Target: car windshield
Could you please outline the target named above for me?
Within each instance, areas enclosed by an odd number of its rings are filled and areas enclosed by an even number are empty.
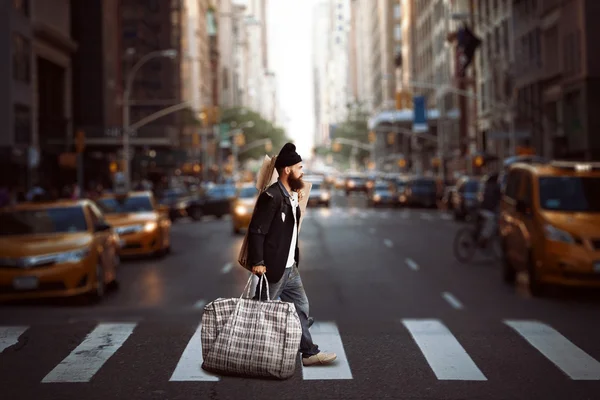
[[[149,196],[127,196],[129,197],[117,198],[106,198],[98,200],[98,205],[105,214],[126,213],[132,213],[149,212],[153,211],[153,206]]]
[[[554,211],[579,212],[600,212],[600,177],[539,177],[539,195],[540,205],[542,209]]]
[[[182,190],[177,189],[175,190],[168,190],[163,193],[163,197],[166,199],[173,199],[181,197],[185,195],[186,193]]]
[[[258,191],[255,187],[249,186],[251,187],[245,187],[240,190],[240,193],[238,197],[248,199],[246,198],[251,198],[255,197],[258,193]]]
[[[375,190],[378,191],[387,191],[390,189],[390,185],[388,183],[382,182],[384,183],[377,183],[375,186]]]
[[[219,198],[234,197],[236,192],[236,190],[235,186],[225,185],[221,186],[217,186],[210,188],[212,189],[207,190],[206,194],[208,197],[215,198]]]
[[[84,212],[82,207],[79,206],[75,207],[54,207],[45,209],[23,210],[0,213],[0,236],[40,234],[65,233],[70,233],[83,232],[87,230],[87,225]]]
[[[312,190],[321,190],[322,186],[321,183],[313,183],[311,189]]]

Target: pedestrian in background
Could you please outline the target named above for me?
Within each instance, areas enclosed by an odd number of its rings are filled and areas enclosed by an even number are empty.
[[[298,269],[299,256],[298,237],[298,230],[301,213],[299,205],[299,194],[304,186],[301,157],[292,143],[286,143],[276,158],[275,167],[279,176],[277,181],[260,194],[248,229],[248,262],[252,267],[252,273],[258,276],[265,274],[268,283],[271,300],[279,298],[283,301],[294,303],[303,330],[299,350],[302,354],[302,361],[304,366],[329,364],[337,358],[336,354],[323,352],[313,342],[309,329],[309,304]],[[262,290],[262,293],[266,299],[266,290]]]

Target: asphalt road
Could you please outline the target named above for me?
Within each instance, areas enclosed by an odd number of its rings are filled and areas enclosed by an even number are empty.
[[[501,282],[499,265],[484,257],[468,265],[459,264],[452,257],[452,237],[458,226],[447,213],[435,210],[367,209],[364,197],[335,197],[331,209],[309,209],[300,234],[302,256],[300,269],[316,323],[311,329],[316,341],[324,350],[335,350],[340,358],[334,366],[303,368],[299,361],[295,376],[285,381],[277,381],[214,376],[201,371],[198,328],[204,305],[219,297],[239,297],[249,275],[235,262],[242,238],[231,234],[231,223],[228,219],[175,223],[173,231],[173,253],[163,259],[134,260],[123,263],[120,274],[120,291],[111,294],[98,306],[85,306],[70,302],[21,304],[0,307],[0,398],[7,400],[34,399],[350,399],[600,399],[600,301],[596,292],[582,296],[572,291],[557,290],[545,299],[531,298],[524,289],[507,287]]]

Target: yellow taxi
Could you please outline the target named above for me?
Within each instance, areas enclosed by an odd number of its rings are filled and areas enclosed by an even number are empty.
[[[548,284],[591,286],[600,287],[600,164],[592,163],[560,162],[551,162],[536,164],[515,164],[509,168],[501,208],[499,226],[504,252],[503,274],[505,282],[514,283],[517,271],[526,273],[529,289],[532,295],[540,295]]]
[[[0,300],[11,300],[88,295],[91,300],[98,300],[104,296],[107,287],[111,286],[116,288],[118,267],[120,262],[118,250],[120,244],[118,236],[104,220],[102,213],[91,201],[85,200],[78,201],[67,200],[47,203],[25,203],[0,209]]]
[[[239,234],[243,229],[247,229],[250,223],[258,195],[258,191],[254,185],[250,184],[246,184],[239,189],[232,204],[232,216],[233,234]]]
[[[138,192],[130,192],[123,194],[105,194],[95,201],[106,217],[107,222],[112,225],[122,241],[120,256],[135,256],[148,255],[163,256],[170,252],[171,244],[170,236],[171,230],[171,224],[168,207],[159,205],[150,191],[142,191]]]

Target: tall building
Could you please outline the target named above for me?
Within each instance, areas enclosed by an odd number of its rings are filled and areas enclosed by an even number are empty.
[[[346,0],[327,0],[316,5],[313,11],[313,66],[315,125],[315,144],[324,144],[329,140],[330,132],[337,124],[342,122],[347,118],[349,101],[351,101],[351,88],[348,84],[352,81],[349,73],[350,63],[350,31],[351,23],[350,2]]]
[[[234,11],[234,5],[232,0],[219,0],[218,6],[219,14],[218,34],[219,50],[219,75],[220,105],[225,109],[235,106],[235,88],[234,84],[235,58],[236,40],[238,40],[234,32],[235,19],[240,17]]]
[[[72,55],[78,48],[71,36],[70,18],[71,8],[70,0],[63,0],[50,2],[42,0],[0,1],[0,52],[8,62],[0,63],[0,120],[6,121],[5,127],[0,134],[0,166],[3,172],[1,179],[3,184],[23,187],[39,182],[58,185],[62,184],[59,162],[59,154],[71,149],[73,128],[72,113]]]
[[[482,44],[476,55],[477,79],[477,90],[478,96],[481,100],[478,104],[477,114],[478,118],[478,128],[481,133],[480,148],[488,153],[496,155],[502,159],[510,154],[509,132],[511,128],[511,109],[515,106],[513,94],[513,75],[516,71],[512,60],[514,56],[512,30],[512,1],[497,1],[481,0],[478,5],[476,23],[476,33],[482,40]]]
[[[400,75],[399,84],[397,90],[404,91],[411,91],[410,83],[416,75],[414,56],[416,47],[416,41],[414,15],[414,6],[415,0],[399,0],[401,17],[400,15],[401,36],[401,55],[399,71]]]
[[[393,108],[394,104],[394,94],[396,90],[396,64],[397,56],[402,50],[402,9],[398,0],[352,0],[350,8],[352,15],[350,19],[350,54],[349,81],[354,89],[356,101],[361,104],[369,112]]]
[[[232,82],[233,106],[237,107],[241,107],[249,104],[248,82],[249,72],[249,67],[248,63],[249,57],[249,49],[248,30],[252,28],[248,26],[246,15],[246,6],[239,4],[233,4],[232,11],[232,19],[233,45],[234,49],[233,54],[233,71]]]
[[[515,60],[516,120],[517,144],[523,146],[531,145],[537,154],[561,159],[600,160],[600,138],[597,132],[600,126],[600,118],[595,107],[599,102],[600,90],[600,56],[595,48],[595,40],[598,36],[598,23],[594,17],[600,14],[600,2],[575,0],[548,0],[544,1],[524,0],[513,0]]]
[[[118,161],[117,154],[121,147],[120,135],[123,112],[121,100],[123,93],[123,78],[122,69],[123,50],[121,46],[120,13],[120,0],[90,0],[85,2],[71,1],[71,30],[73,39],[77,42],[78,47],[72,58],[73,116],[73,129],[84,132],[86,139],[84,154],[84,177],[88,183],[110,185],[111,179],[110,165]],[[74,168],[68,173],[74,182]]]
[[[315,145],[322,145],[327,142],[329,133],[329,101],[327,65],[328,65],[328,42],[326,39],[330,32],[330,13],[331,3],[328,1],[323,1],[315,6],[313,13],[312,44],[313,84],[313,103],[315,119],[314,140]]]
[[[262,100],[264,95],[266,76],[268,69],[268,61],[266,44],[267,40],[266,0],[248,0],[245,19],[246,18],[248,43],[246,63],[248,63],[248,72],[246,85],[247,95],[247,99],[244,105],[264,115],[268,114],[265,109],[265,104]]]
[[[121,0],[123,63],[123,71],[125,78],[132,77],[130,120],[134,123],[165,108],[165,103],[176,104],[180,103],[182,98],[181,83],[181,46],[183,34],[182,29],[183,8],[180,0],[157,1],[153,0]],[[159,153],[179,142],[181,113],[173,113],[139,129],[136,142],[141,146],[147,146],[153,143],[160,143]],[[132,67],[141,59],[151,53],[174,49],[178,53],[174,59],[169,57],[154,57],[148,60],[132,75]],[[133,148],[140,150],[135,143]]]
[[[351,52],[350,62],[352,63],[349,68],[350,76],[350,82],[355,82],[355,102],[363,104],[364,108],[369,111],[373,110],[374,106],[374,98],[371,84],[373,72],[370,61],[373,56],[374,52],[372,44],[372,29],[373,7],[378,2],[366,0],[351,0],[351,19],[350,48],[355,50]]]

